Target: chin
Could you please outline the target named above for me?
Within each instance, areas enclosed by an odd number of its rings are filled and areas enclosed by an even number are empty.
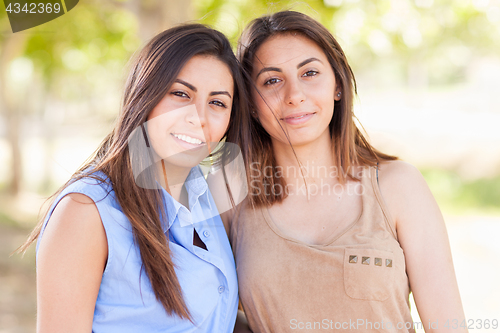
[[[279,139],[280,143],[286,145],[290,145],[290,143],[295,147],[305,145],[314,144],[319,138],[319,136],[315,135],[304,135],[300,136],[290,136],[290,140],[289,142],[285,136],[285,138],[281,138]]]
[[[197,157],[191,156],[172,156],[174,157],[169,157],[163,159],[166,164],[166,165],[179,168],[183,168],[190,169],[198,165],[205,157],[205,156],[201,157],[195,156]]]

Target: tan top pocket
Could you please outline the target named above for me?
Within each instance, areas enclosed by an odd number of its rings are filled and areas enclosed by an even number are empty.
[[[354,299],[377,301],[384,301],[389,297],[390,293],[389,289],[393,284],[394,275],[393,262],[393,253],[388,251],[374,249],[352,248],[346,248],[344,254],[344,281],[345,291],[348,296]]]

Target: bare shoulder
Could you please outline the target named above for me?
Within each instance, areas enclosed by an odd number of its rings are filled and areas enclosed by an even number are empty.
[[[83,194],[79,193],[70,193],[62,198],[57,205],[54,210],[50,220],[52,222],[55,220],[75,220],[73,219],[88,221],[89,223],[93,222],[97,223],[97,222],[101,223],[100,216],[97,208],[93,200],[89,197]]]
[[[416,167],[409,163],[401,160],[397,160],[393,161],[385,161],[379,164],[379,181],[383,181],[392,182],[396,181],[407,180],[423,179],[423,178],[420,172]]]
[[[398,161],[389,161],[381,163],[379,167],[379,183],[380,191],[385,202],[396,223],[406,218],[407,214],[412,214],[425,207],[437,207],[431,192],[424,178],[418,169],[409,163],[397,160]]]
[[[424,178],[418,169],[410,163],[398,160],[394,161],[390,161],[382,162],[379,166],[379,182],[381,190],[385,192],[394,192],[402,194],[406,191],[409,191],[427,188],[427,186]]]
[[[42,245],[40,250],[43,252],[44,245],[51,244],[60,247],[70,247],[76,243],[89,241],[98,246],[103,252],[107,252],[107,242],[104,227],[98,210],[93,200],[84,194],[76,193],[70,193],[61,199],[55,208],[47,224],[43,237]]]
[[[61,204],[66,205],[70,205],[74,208],[88,208],[93,209],[87,205],[90,204],[94,204],[94,202],[91,198],[84,194],[80,193],[70,193],[63,197],[58,205],[59,207]],[[95,205],[91,205],[95,207],[92,208],[96,208]]]

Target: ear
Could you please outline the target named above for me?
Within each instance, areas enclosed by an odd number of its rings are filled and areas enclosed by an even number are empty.
[[[256,121],[260,123],[260,122],[257,111],[255,110],[251,110],[251,113],[250,114],[252,118],[256,120]]]
[[[337,101],[341,100],[342,96],[342,92],[339,86],[337,86],[334,93],[334,100]]]

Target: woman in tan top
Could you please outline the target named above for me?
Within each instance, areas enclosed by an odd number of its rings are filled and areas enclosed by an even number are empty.
[[[235,254],[241,300],[251,331],[258,332],[332,331],[388,332],[414,332],[416,327],[423,327],[426,332],[467,332],[444,222],[437,204],[417,168],[378,151],[369,144],[355,124],[352,108],[356,87],[352,71],[340,46],[326,28],[306,15],[297,12],[285,11],[256,19],[246,29],[240,39],[238,56],[249,78],[247,85],[253,97],[251,131],[252,141],[240,143],[247,164],[248,196],[233,212],[223,217]],[[422,324],[414,324],[410,315],[409,302],[410,289],[414,296]]]

